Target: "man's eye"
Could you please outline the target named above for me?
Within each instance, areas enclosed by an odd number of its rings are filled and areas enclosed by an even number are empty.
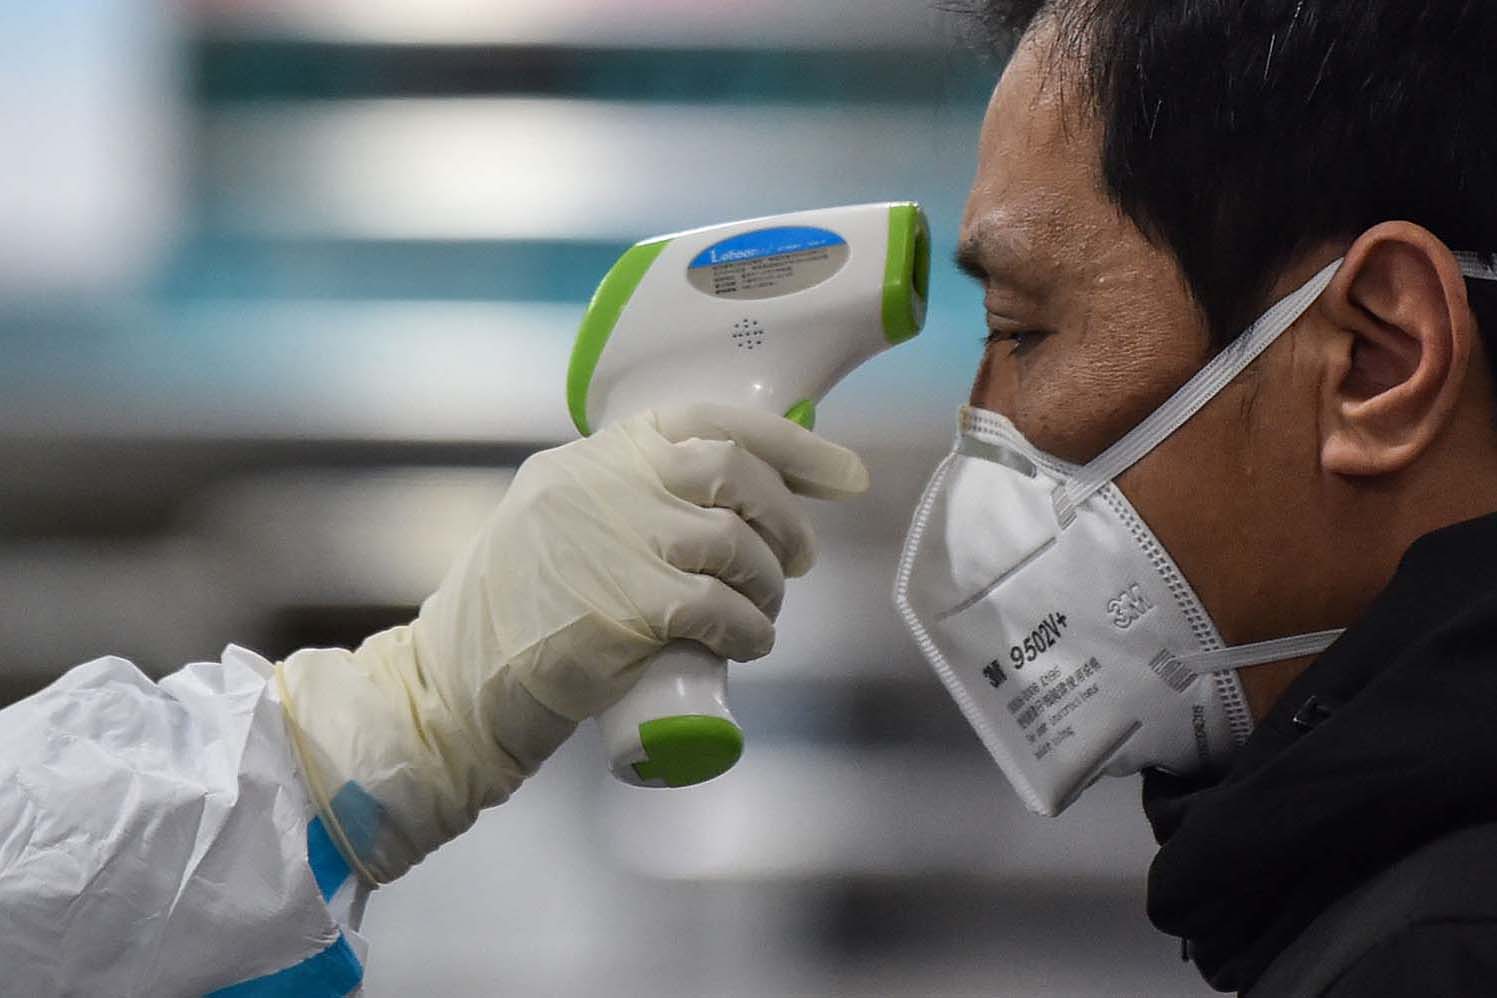
[[[1050,334],[1046,332],[1037,330],[993,330],[986,336],[984,342],[989,347],[1006,342],[1012,342],[1015,352],[1027,350]]]

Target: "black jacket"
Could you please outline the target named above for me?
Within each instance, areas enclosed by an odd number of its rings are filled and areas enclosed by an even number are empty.
[[[1150,772],[1143,783],[1145,808],[1161,847],[1149,874],[1149,915],[1160,929],[1187,940],[1187,951],[1212,986],[1258,998],[1347,998],[1497,996],[1497,519],[1496,514],[1435,532],[1414,544],[1369,612],[1299,678],[1249,738],[1226,777],[1210,786],[1191,786],[1163,774]]]

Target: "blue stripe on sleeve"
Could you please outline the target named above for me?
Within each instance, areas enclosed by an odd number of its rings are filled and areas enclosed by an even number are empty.
[[[348,843],[357,857],[367,856],[372,849],[383,822],[383,807],[356,782],[351,781],[344,784],[330,801],[330,807],[348,838]]]
[[[351,872],[348,864],[338,849],[322,820],[319,816],[308,824],[307,840],[308,862],[324,902],[329,901],[349,876]]]
[[[363,968],[341,932],[336,941],[324,950],[284,970],[214,991],[205,998],[344,998],[360,986],[363,976]]]

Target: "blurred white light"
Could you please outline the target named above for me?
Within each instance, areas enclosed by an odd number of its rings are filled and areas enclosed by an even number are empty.
[[[0,216],[0,295],[112,290],[138,281],[158,260],[179,219],[181,194],[181,131],[174,7],[151,0],[81,0],[65,3],[0,3],[0,36],[7,38],[6,57],[0,61]]]
[[[633,241],[645,236],[734,218],[868,200],[919,199],[949,223],[971,178],[977,120],[899,106],[713,106],[522,98],[366,101],[242,108],[214,114],[206,132],[205,178],[227,225],[244,232],[273,235],[403,239],[589,239]]]

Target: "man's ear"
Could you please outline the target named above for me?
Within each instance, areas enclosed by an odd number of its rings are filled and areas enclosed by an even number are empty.
[[[1460,265],[1448,247],[1427,230],[1408,222],[1389,222],[1369,230],[1351,246],[1342,267],[1320,300],[1320,314],[1336,327],[1323,391],[1321,421],[1321,460],[1324,470],[1341,475],[1368,476],[1395,474],[1416,462],[1449,422],[1463,390],[1473,341],[1478,334]]]

